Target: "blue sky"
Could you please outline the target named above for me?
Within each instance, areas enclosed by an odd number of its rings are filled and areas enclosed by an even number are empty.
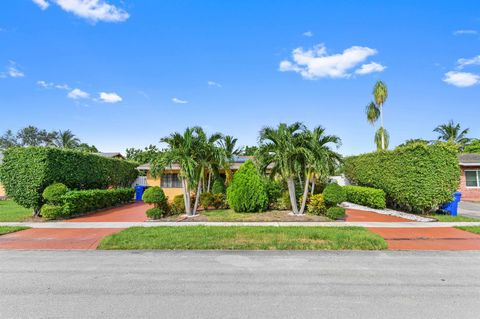
[[[473,1],[284,1],[251,0],[225,1],[200,0],[194,1],[10,0],[3,3],[0,17],[0,131],[32,125],[48,129],[70,129],[84,141],[95,145],[104,151],[123,151],[128,147],[143,147],[174,131],[182,131],[186,126],[200,125],[210,132],[218,131],[238,137],[241,145],[255,145],[260,127],[284,122],[303,121],[309,126],[320,125],[343,139],[341,152],[347,155],[373,150],[373,127],[365,121],[364,107],[371,99],[371,89],[376,80],[381,79],[387,83],[390,95],[385,105],[385,125],[391,136],[391,147],[411,138],[435,139],[432,129],[437,125],[452,119],[471,129],[470,137],[480,137],[479,117],[480,113],[480,4]]]

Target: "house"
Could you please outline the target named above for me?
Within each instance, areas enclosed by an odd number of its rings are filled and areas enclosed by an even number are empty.
[[[103,157],[109,158],[122,159],[124,160],[125,158],[121,153],[117,152],[101,152],[96,154],[99,155]]]
[[[459,163],[461,171],[460,186],[459,190],[462,194],[462,200],[469,201],[480,201],[480,154],[460,154],[459,157]]]
[[[183,193],[181,182],[179,175],[180,168],[178,164],[173,164],[165,170],[161,177],[153,177],[150,172],[150,164],[144,164],[136,168],[145,176],[141,176],[137,179],[136,184],[147,186],[160,186],[164,191],[166,196],[171,200],[178,195],[182,195]],[[238,170],[242,164],[248,160],[254,158],[251,156],[235,156],[229,168],[234,172]]]

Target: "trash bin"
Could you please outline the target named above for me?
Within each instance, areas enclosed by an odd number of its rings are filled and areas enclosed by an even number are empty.
[[[453,196],[453,200],[450,202],[446,203],[441,206],[441,209],[450,213],[451,216],[457,216],[458,212],[458,203],[460,202],[461,198],[461,193],[459,192],[455,192]]]
[[[135,197],[136,201],[142,201],[143,194],[145,190],[146,187],[141,185],[137,185],[136,187],[135,185]]]

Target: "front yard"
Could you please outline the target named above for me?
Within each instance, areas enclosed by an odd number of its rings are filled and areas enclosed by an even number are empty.
[[[198,226],[189,226],[187,227],[133,227],[112,235],[107,236],[100,244],[98,249],[167,249],[174,250],[178,249],[219,250],[380,250],[388,248],[383,238],[365,228],[357,227],[287,227],[249,226],[234,227]]]
[[[19,231],[23,230],[28,229],[28,227],[12,226],[0,226],[0,235],[4,235],[10,233]]]
[[[425,217],[433,218],[438,220],[438,222],[480,222],[480,219],[478,219],[466,216],[459,216],[461,215],[456,216],[452,216],[444,214],[435,214],[433,215],[428,215]]]
[[[0,202],[0,222],[18,222],[26,220],[32,216],[32,209],[27,209],[17,204],[12,200],[4,200]]]

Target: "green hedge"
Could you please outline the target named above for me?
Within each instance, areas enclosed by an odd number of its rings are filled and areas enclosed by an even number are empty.
[[[437,208],[441,204],[452,200],[452,195],[458,187],[460,178],[460,172],[457,155],[454,149],[442,143],[432,145],[414,144],[398,148],[392,151],[383,151],[350,157],[345,160],[345,175],[356,184],[382,189],[386,192],[388,203],[394,207],[413,212],[426,212]]]
[[[3,163],[0,167],[0,181],[4,185],[7,195],[12,198],[20,205],[38,211],[43,203],[42,192],[48,186],[54,183],[63,183],[70,189],[104,189],[108,187],[126,187],[131,185],[137,176],[136,164],[123,160],[107,158],[94,154],[77,151],[46,147],[31,147],[21,148],[8,148],[4,153]]]
[[[335,206],[345,201],[346,199],[346,195],[345,191],[341,186],[336,183],[332,183],[327,185],[323,191],[324,200],[326,205],[329,206]]]
[[[134,196],[134,188],[120,188],[116,189],[102,190],[98,189],[75,191],[71,191],[62,196],[63,202],[63,209],[66,216],[70,216],[90,212],[95,210],[119,205],[131,202]]]
[[[344,186],[343,188],[346,193],[346,197],[347,201],[353,203],[370,207],[380,209],[386,208],[386,195],[384,191],[380,189],[370,188],[371,187],[351,186]]]
[[[325,215],[329,218],[333,220],[343,219],[346,217],[345,208],[341,207],[331,207],[326,211]]]

